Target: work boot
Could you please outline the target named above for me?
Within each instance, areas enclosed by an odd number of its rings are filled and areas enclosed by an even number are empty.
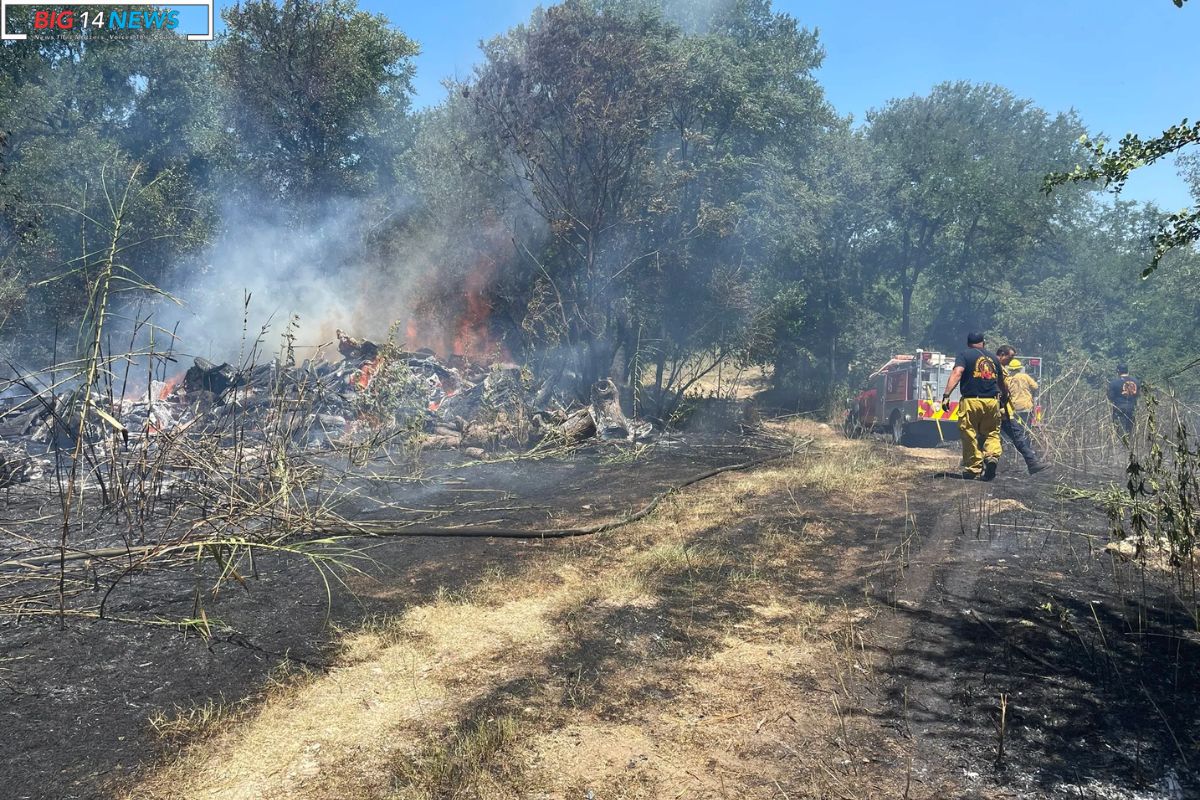
[[[997,471],[998,463],[997,459],[989,458],[984,460],[984,468],[983,473],[980,477],[980,480],[985,481],[992,481],[995,477]]]
[[[974,481],[980,479],[981,476],[980,473],[968,470],[962,470],[962,478],[965,480]]]
[[[1032,475],[1050,468],[1051,464],[1046,462],[1035,462],[1028,465],[1028,473]]]

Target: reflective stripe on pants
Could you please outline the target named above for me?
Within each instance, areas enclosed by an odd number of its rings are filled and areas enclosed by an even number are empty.
[[[1001,418],[999,401],[993,398],[962,398],[958,408],[960,434],[963,454],[962,461],[963,470],[977,475],[982,472],[984,458],[1000,459],[1001,451],[1000,426]]]

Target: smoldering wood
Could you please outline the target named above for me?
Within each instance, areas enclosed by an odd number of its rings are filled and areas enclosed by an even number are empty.
[[[589,405],[575,406],[551,389],[559,376],[537,381],[525,368],[513,363],[475,364],[459,356],[445,362],[430,352],[393,351],[339,331],[340,362],[306,361],[299,365],[276,361],[241,367],[196,358],[186,371],[170,381],[153,380],[143,389],[130,389],[125,398],[97,405],[81,428],[96,454],[128,449],[130,440],[152,442],[168,435],[227,438],[235,433],[257,439],[285,437],[307,450],[332,449],[364,442],[395,424],[374,404],[374,382],[397,374],[403,376],[401,390],[413,395],[401,404],[415,417],[424,448],[456,449],[474,459],[499,450],[519,450],[547,441],[573,446],[594,438],[613,441],[649,441],[663,429],[656,421],[630,419],[622,410],[617,385],[608,377],[594,384]],[[7,399],[0,406],[0,443],[8,443],[0,473],[6,482],[21,480],[50,463],[53,450],[70,446],[81,427],[72,401],[72,387]],[[402,424],[406,437],[414,431],[411,415]]]

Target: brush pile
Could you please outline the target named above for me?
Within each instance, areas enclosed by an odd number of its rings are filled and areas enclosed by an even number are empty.
[[[168,380],[149,379],[147,388],[118,397],[91,397],[82,427],[77,409],[83,406],[80,389],[40,388],[32,377],[15,381],[0,404],[0,486],[32,480],[40,473],[39,457],[73,447],[81,429],[91,458],[102,459],[113,449],[128,448],[131,441],[180,436],[225,436],[242,442],[284,437],[305,450],[317,451],[356,446],[403,434],[426,448],[458,450],[475,459],[497,450],[520,450],[546,443],[576,444],[592,438],[605,441],[649,441],[663,427],[656,422],[629,419],[622,413],[616,386],[608,379],[594,386],[590,404],[572,402],[548,384],[539,384],[528,370],[512,363],[476,364],[458,356],[443,360],[430,351],[411,352],[338,333],[339,361],[315,360],[297,364],[284,359],[240,368],[195,357],[190,368]]]

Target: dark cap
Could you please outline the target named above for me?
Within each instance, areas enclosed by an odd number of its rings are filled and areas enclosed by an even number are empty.
[[[1128,373],[1128,365],[1121,363],[1123,364],[1118,364],[1117,369],[1118,374],[1124,374]]]
[[[967,346],[978,344],[982,344],[985,340],[985,335],[981,332],[970,332],[967,337]]]

